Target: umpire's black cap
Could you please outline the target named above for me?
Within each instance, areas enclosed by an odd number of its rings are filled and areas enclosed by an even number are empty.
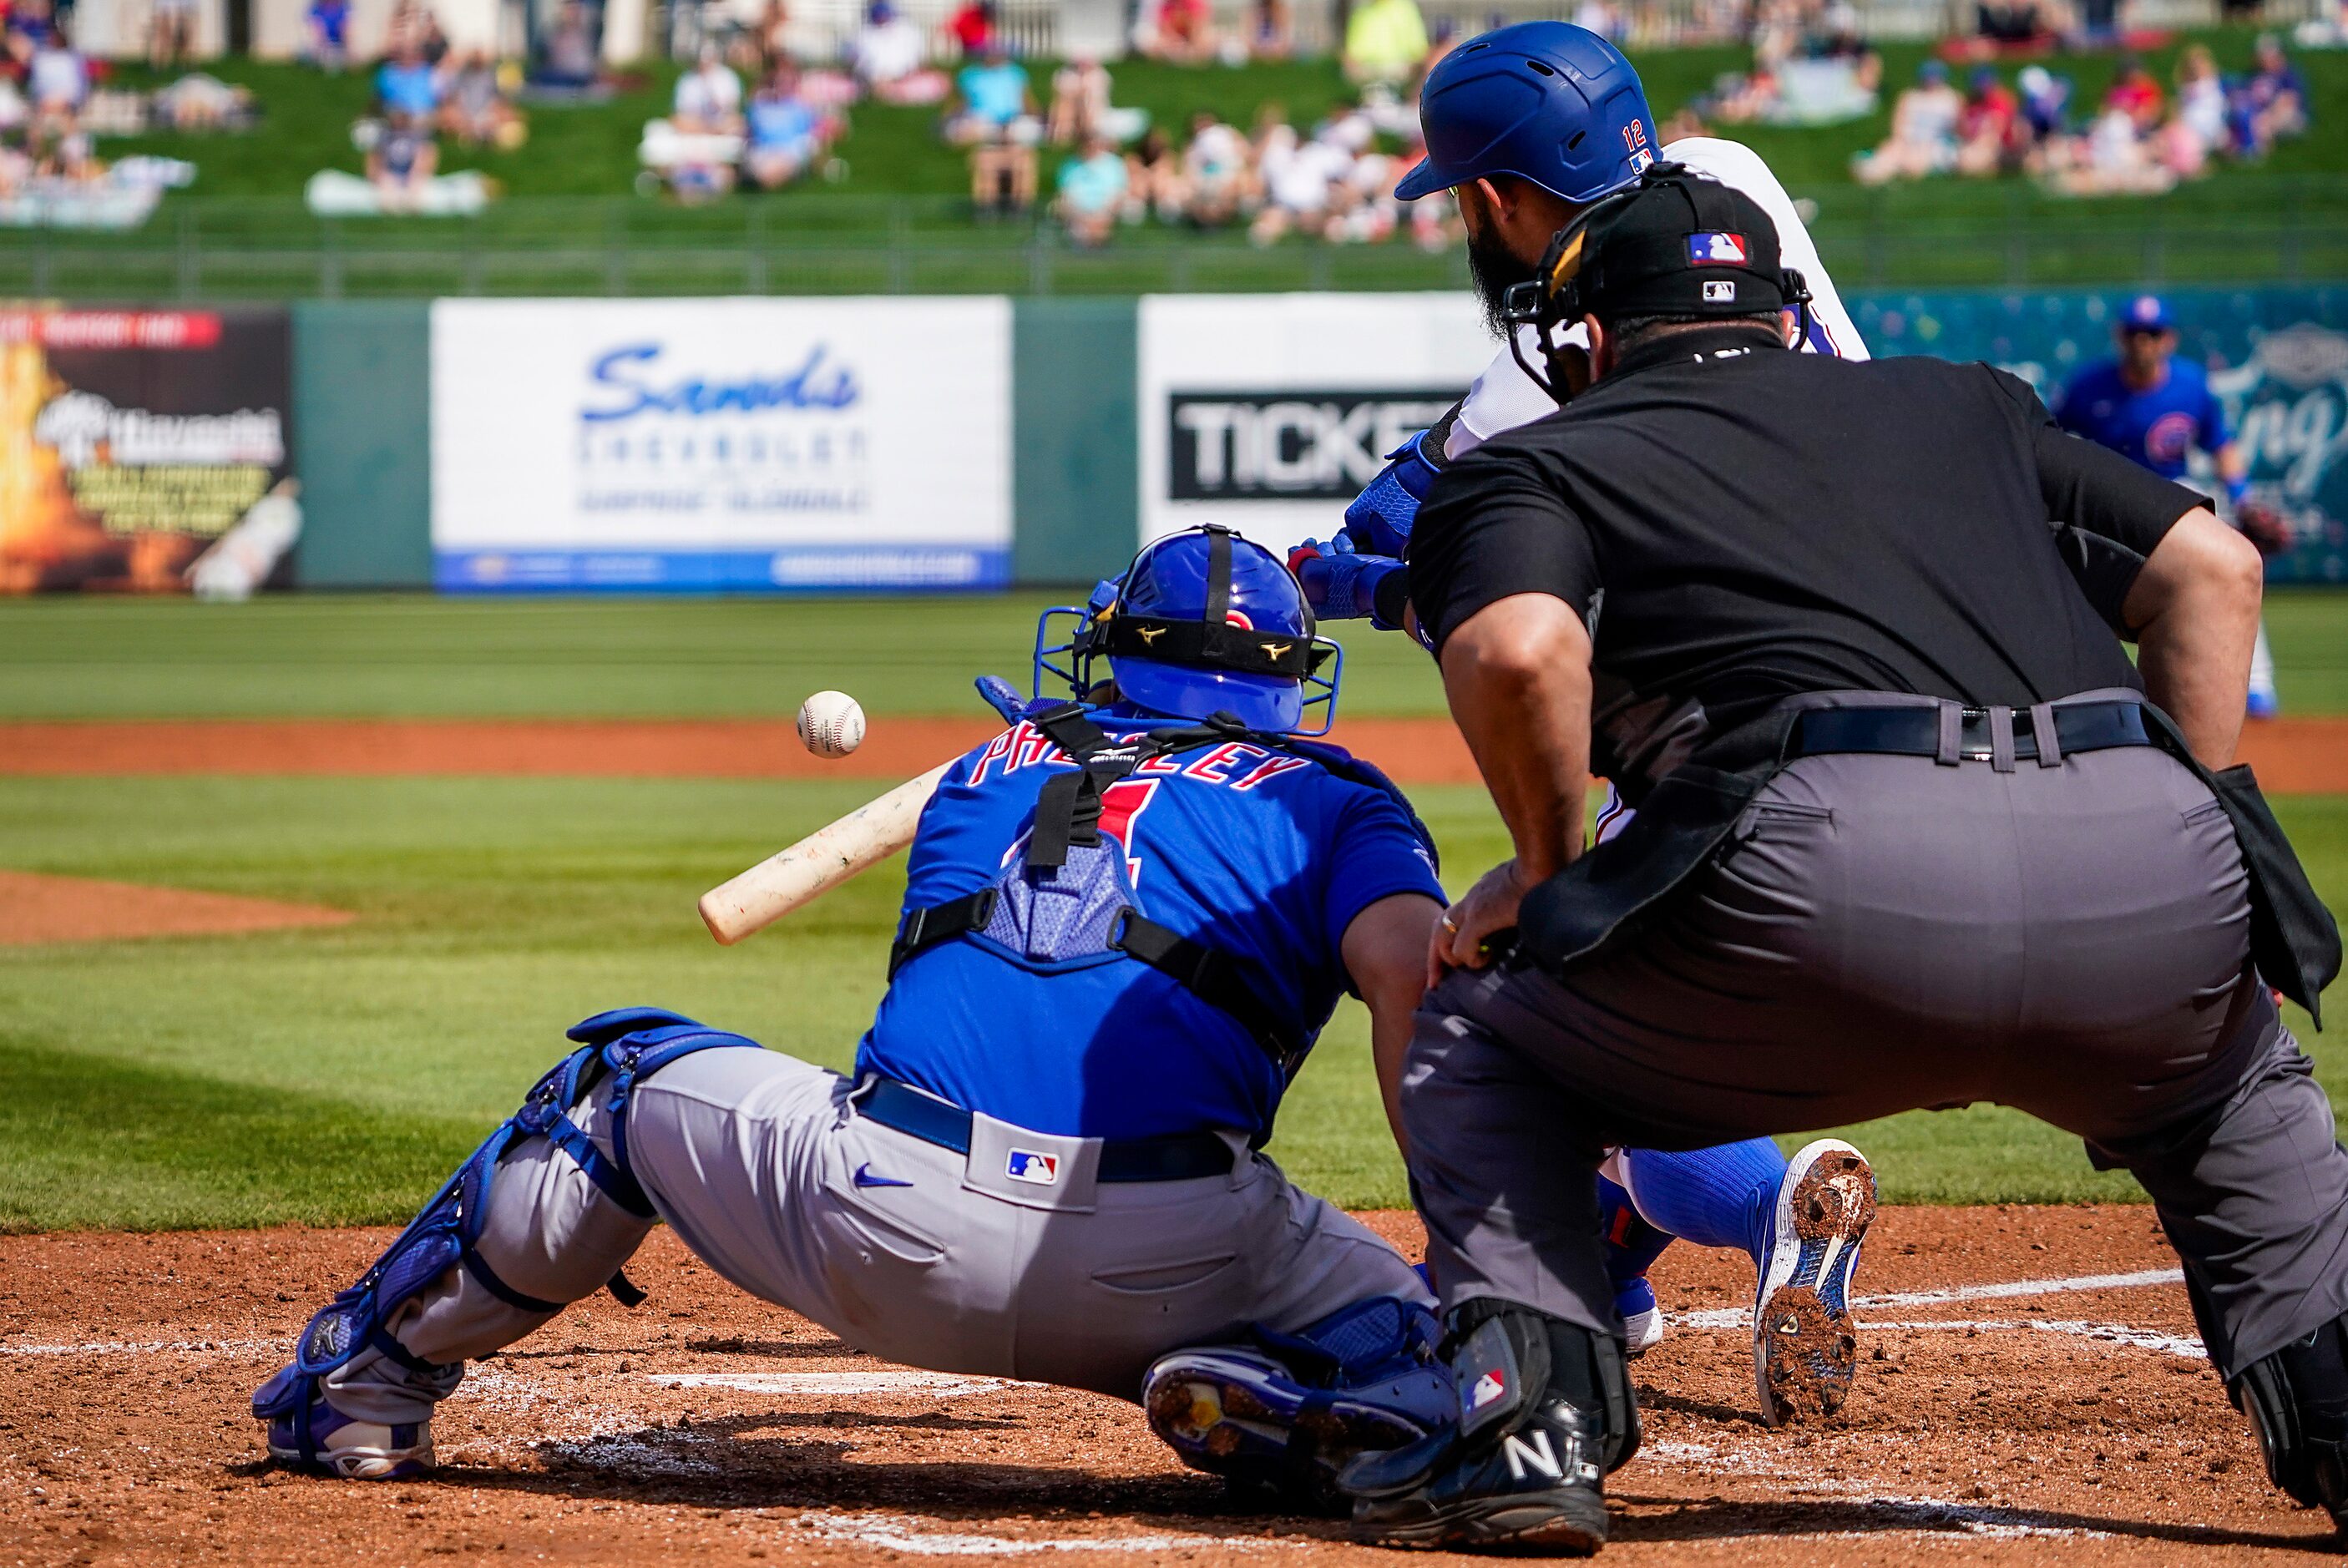
[[[1639,315],[1684,318],[1745,316],[1793,304],[1806,296],[1799,277],[1782,269],[1777,232],[1766,211],[1746,193],[1670,161],[1645,169],[1637,186],[1596,204],[1553,239],[1539,273],[1550,319],[1570,322],[1587,313],[1607,321]]]

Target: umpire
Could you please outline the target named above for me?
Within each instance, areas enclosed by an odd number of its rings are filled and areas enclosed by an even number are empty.
[[[1347,1471],[1364,1532],[1387,1541],[1596,1550],[1607,1532],[1600,1480],[1638,1440],[1597,1227],[1593,1168],[1609,1144],[1682,1149],[1982,1100],[2013,1105],[2084,1138],[2096,1163],[2135,1174],[2178,1251],[2209,1352],[2257,1428],[2274,1481],[2348,1517],[2348,1152],[2268,985],[2312,1009],[2341,960],[2337,932],[2234,753],[2261,591],[2259,555],[2191,493],[2055,428],[2028,386],[1992,367],[1910,357],[1859,363],[1798,353],[1802,293],[1763,210],[1741,193],[1665,163],[1562,232],[1517,300],[1567,407],[1478,449],[1437,480],[1410,544],[1414,608],[1438,654],[1450,707],[1512,835],[1516,858],[1485,876],[1438,927],[1403,1090],[1414,1185],[1447,1310],[1463,1412],[1459,1427]],[[1626,832],[1584,851],[1584,787],[1592,770],[1617,781],[1639,809]],[[1837,1298],[1770,1325],[1830,1363],[1849,1324]],[[1579,323],[1588,349],[1555,342]]]

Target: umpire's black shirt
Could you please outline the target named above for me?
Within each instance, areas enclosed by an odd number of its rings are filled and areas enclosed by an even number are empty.
[[[1757,717],[1789,694],[1838,689],[1910,693],[2016,707],[2139,681],[2111,626],[2136,570],[2173,523],[2204,499],[2058,428],[2027,385],[1990,366],[1912,356],[1860,363],[1781,349],[1732,326],[1678,333],[1634,350],[1614,371],[1555,415],[1497,437],[1444,471],[1420,510],[1409,548],[1411,600],[1437,645],[1480,608],[1513,593],[1550,593],[1593,620],[1597,770],[1652,777],[1704,738]]]

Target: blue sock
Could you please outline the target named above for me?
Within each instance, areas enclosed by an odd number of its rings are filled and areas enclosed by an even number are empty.
[[[1601,1174],[1598,1181],[1601,1220],[1609,1280],[1617,1289],[1643,1275],[1675,1237],[1653,1224],[1640,1214],[1627,1191]]]
[[[1622,1159],[1642,1215],[1652,1223],[1704,1247],[1737,1248],[1757,1257],[1787,1162],[1772,1140],[1763,1138],[1687,1152],[1665,1152],[1645,1150],[1626,1150]]]

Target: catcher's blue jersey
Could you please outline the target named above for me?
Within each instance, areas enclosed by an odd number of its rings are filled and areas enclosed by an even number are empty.
[[[922,951],[901,967],[860,1050],[858,1063],[1020,1127],[1064,1136],[1128,1138],[1217,1129],[1268,1133],[1284,1087],[1278,1067],[1242,1026],[1164,974],[1115,953],[1034,968],[967,936]],[[1242,962],[1261,997],[1305,1038],[1325,1024],[1347,982],[1339,950],[1346,927],[1368,904],[1398,892],[1443,897],[1431,863],[1402,806],[1379,788],[1338,778],[1313,761],[1241,743],[1220,743],[1152,760],[1106,791],[1100,826],[1123,850],[1139,910],[1152,921]],[[907,908],[932,906],[988,886],[1021,856],[1044,779],[1074,766],[1041,734],[1024,721],[954,763],[923,812],[910,856]],[[1095,709],[1090,717],[1112,735],[1169,725]]]
[[[2172,357],[2164,384],[2147,391],[2134,391],[2122,380],[2116,361],[2088,366],[2069,384],[2057,412],[2057,422],[2065,428],[2110,449],[2173,480],[2186,477],[2191,449],[2213,453],[2230,440],[2224,412],[2200,365]]]

